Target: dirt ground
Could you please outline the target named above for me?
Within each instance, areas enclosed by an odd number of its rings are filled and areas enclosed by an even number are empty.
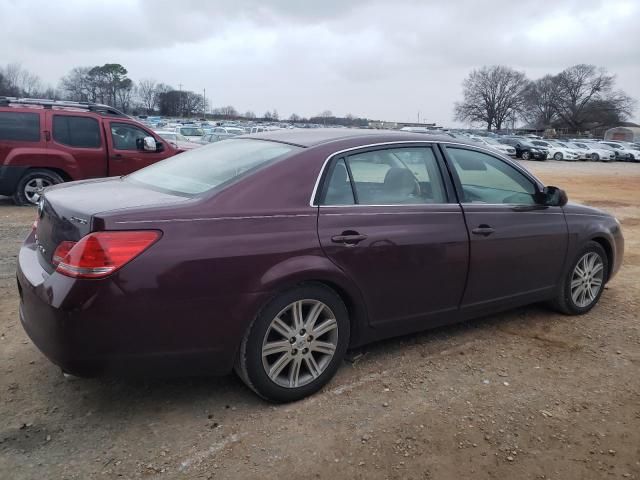
[[[335,379],[321,393],[297,403],[277,407],[263,402],[233,377],[153,380],[67,379],[32,345],[20,326],[14,275],[17,250],[34,217],[34,209],[15,207],[0,198],[0,479],[245,478],[536,479],[640,478],[640,164],[568,163],[550,162],[525,164],[547,183],[565,187],[571,199],[609,210],[621,220],[627,242],[624,266],[605,292],[599,305],[585,317],[565,317],[537,305],[471,322],[368,346],[353,363],[345,362]]]

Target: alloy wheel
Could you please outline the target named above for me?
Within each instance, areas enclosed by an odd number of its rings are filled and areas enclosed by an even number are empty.
[[[39,177],[36,177],[27,182],[24,188],[24,194],[26,198],[29,202],[33,204],[37,204],[45,188],[50,186],[54,184],[48,179]]]
[[[524,151],[521,156],[523,160],[529,160],[530,156],[530,153],[528,151]]]
[[[563,159],[563,157],[562,153],[558,152],[554,155],[554,159],[557,161],[559,161]]]
[[[603,260],[599,254],[595,252],[588,252],[579,259],[573,271],[571,282],[571,297],[575,305],[580,308],[585,308],[591,305],[597,298],[603,286],[604,274],[604,264]]]
[[[331,362],[338,345],[338,325],[335,315],[327,305],[320,301],[311,299],[303,299],[291,303],[273,318],[264,336],[262,347],[262,364],[267,375],[277,385],[288,388],[296,388],[309,384],[321,375]]]

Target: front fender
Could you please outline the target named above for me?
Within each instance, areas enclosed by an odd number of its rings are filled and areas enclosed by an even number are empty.
[[[607,253],[611,256],[608,279],[611,279],[618,271],[622,263],[624,251],[624,240],[620,225],[616,219],[610,215],[588,207],[577,208],[577,206],[572,205],[565,212],[569,234],[569,258],[573,258],[581,247],[587,242],[593,240],[606,242],[609,250]]]

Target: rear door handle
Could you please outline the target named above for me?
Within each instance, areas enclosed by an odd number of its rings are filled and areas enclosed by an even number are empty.
[[[477,227],[472,230],[472,233],[476,235],[488,236],[492,234],[495,230],[491,227],[488,225],[484,224]]]
[[[355,245],[360,242],[366,239],[368,235],[356,234],[344,234],[331,237],[331,241],[335,243],[340,243],[348,245]]]

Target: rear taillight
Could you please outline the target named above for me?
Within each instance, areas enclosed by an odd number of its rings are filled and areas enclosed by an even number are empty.
[[[132,260],[153,244],[162,235],[157,231],[112,231],[110,232],[94,232],[84,237],[77,242],[63,242],[57,247],[52,260],[56,267],[56,271],[65,275],[76,278],[101,278],[111,274]]]
[[[62,241],[58,246],[54,252],[52,259],[52,263],[56,266],[63,261],[70,251],[76,244],[78,242],[68,241]]]

